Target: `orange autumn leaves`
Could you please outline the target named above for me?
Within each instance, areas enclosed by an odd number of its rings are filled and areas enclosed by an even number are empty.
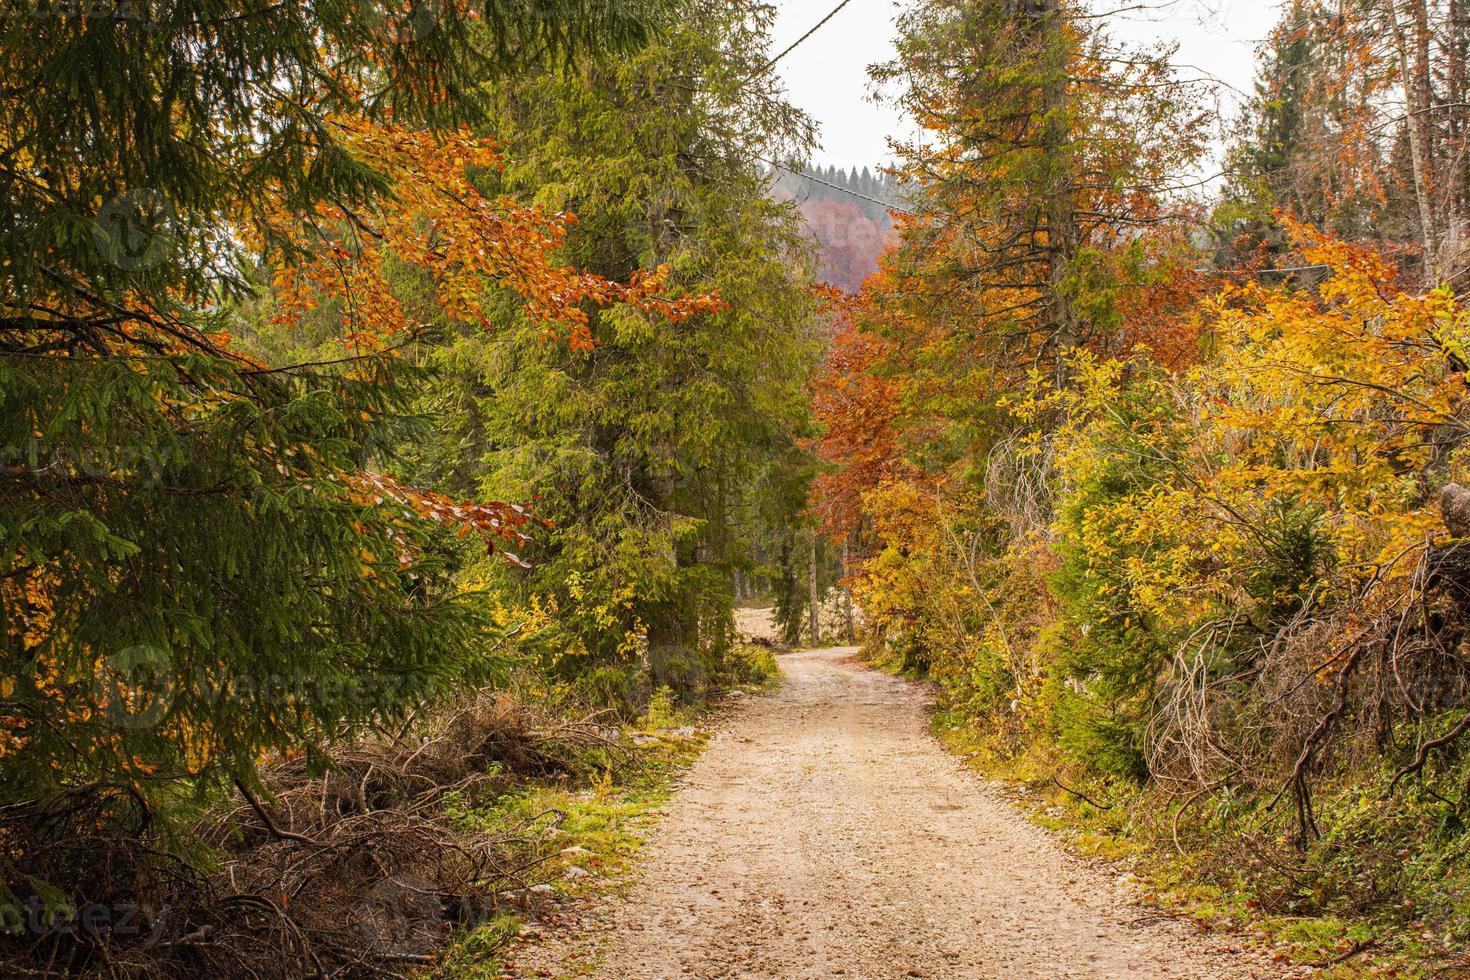
[[[4,608],[7,638],[13,643],[19,641],[20,649],[29,654],[43,645],[53,628],[55,614],[52,593],[55,581],[55,572],[42,568],[29,568],[22,575],[0,578],[0,604]],[[10,708],[18,683],[33,683],[41,694],[61,702],[55,667],[39,661],[32,680],[20,675],[0,675],[0,699]],[[0,759],[24,747],[26,729],[30,722],[24,715],[8,710],[0,716]]]
[[[360,473],[346,480],[349,495],[359,502],[377,506],[398,504],[406,517],[417,517],[457,529],[461,535],[477,534],[487,542],[520,543],[527,539],[520,529],[532,520],[530,509],[524,505],[491,501],[487,503],[459,501],[440,493],[406,485],[389,475],[381,473]],[[502,544],[499,551],[512,563],[525,567],[530,566],[515,553],[505,549]],[[398,557],[400,564],[408,565],[413,557],[400,542],[403,549]]]
[[[278,318],[289,325],[325,301],[336,303],[342,317],[344,346],[358,353],[391,348],[418,327],[395,291],[389,272],[390,261],[416,267],[430,277],[438,304],[451,319],[492,326],[486,305],[493,287],[508,288],[524,299],[526,314],[545,323],[548,336],[562,334],[573,349],[586,350],[596,345],[589,328],[588,307],[625,303],[672,322],[721,308],[717,296],[672,297],[667,267],[637,271],[624,283],[558,264],[554,258],[576,216],[522,205],[508,198],[491,199],[480,192],[474,176],[501,167],[501,158],[492,141],[462,131],[436,135],[339,115],[330,121],[345,148],[365,165],[389,178],[389,198],[368,214],[337,205],[321,203],[304,223],[284,206],[269,218]]]
[[[837,324],[821,371],[812,388],[812,406],[826,428],[813,447],[827,468],[815,477],[813,502],[824,531],[835,538],[852,532],[860,525],[864,509],[863,494],[886,478],[897,459],[897,427],[901,386],[898,380],[884,374],[882,367],[894,354],[896,345],[861,326],[869,295],[860,297],[829,296],[829,312]],[[882,269],[868,281],[873,287],[889,278]]]
[[[395,289],[393,267],[414,268],[430,280],[435,301],[449,319],[494,329],[489,304],[496,290],[509,289],[523,301],[525,313],[543,324],[547,339],[562,337],[574,351],[594,349],[588,308],[625,303],[673,324],[724,305],[714,294],[674,297],[667,266],[637,271],[624,283],[560,264],[554,257],[577,218],[571,214],[524,206],[507,197],[491,198],[481,192],[475,178],[503,164],[494,141],[467,132],[430,133],[338,115],[329,121],[343,147],[361,163],[388,178],[388,194],[370,211],[358,211],[340,204],[320,203],[306,219],[282,204],[268,216],[262,242],[274,267],[273,282],[278,322],[295,327],[312,310],[329,303],[340,318],[339,342],[354,356],[392,351],[419,333],[420,326]],[[403,484],[385,473],[364,473],[345,478],[350,493],[361,501],[398,504],[417,516],[502,545],[524,540],[519,530],[530,518],[525,508],[513,504],[464,502]],[[524,564],[516,553],[499,548],[510,561]]]

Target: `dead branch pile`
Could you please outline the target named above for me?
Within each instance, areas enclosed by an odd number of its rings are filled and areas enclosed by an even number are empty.
[[[1342,766],[1388,755],[1408,759],[1393,782],[1421,771],[1429,760],[1470,729],[1470,719],[1441,732],[1433,726],[1447,711],[1470,702],[1470,541],[1421,549],[1413,574],[1391,588],[1374,579],[1353,600],[1324,607],[1308,602],[1291,622],[1274,631],[1254,634],[1242,615],[1207,624],[1182,644],[1161,689],[1148,738],[1150,767],[1159,783],[1187,801],[1222,787],[1265,796],[1274,805],[1289,799],[1299,845],[1321,836],[1312,800],[1312,782]],[[1405,730],[1418,732],[1415,744],[1397,745]]]
[[[482,693],[435,720],[333,751],[325,768],[292,758],[264,770],[264,795],[238,783],[239,805],[215,810],[198,825],[210,858],[186,862],[170,857],[150,838],[148,814],[137,798],[115,788],[90,788],[73,799],[35,804],[53,816],[49,823],[35,812],[0,814],[7,841],[37,879],[75,883],[99,921],[84,923],[85,907],[70,925],[27,927],[0,941],[0,972],[7,976],[250,977],[266,980],[307,977],[372,978],[406,976],[428,963],[453,931],[493,914],[508,890],[525,888],[524,873],[551,852],[530,826],[492,835],[451,817],[451,797],[474,801],[501,792],[512,779],[583,776],[590,767],[626,762],[624,751],[591,717],[576,722],[548,719],[504,694]],[[16,849],[22,827],[31,838]]]

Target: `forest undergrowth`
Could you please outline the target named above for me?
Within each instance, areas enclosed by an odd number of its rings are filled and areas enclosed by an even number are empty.
[[[730,690],[745,695],[775,683],[777,668],[768,648],[741,647],[698,699],[682,699],[667,687],[652,691],[640,713],[595,706],[576,692],[528,669],[494,688],[426,707],[397,727],[327,751],[324,768],[309,769],[303,756],[263,767],[261,794],[205,811],[195,827],[208,861],[192,867],[146,845],[146,833],[122,841],[112,832],[71,834],[66,846],[40,849],[22,872],[38,879],[82,872],[70,885],[82,908],[110,910],[106,924],[83,913],[47,928],[42,907],[31,909],[40,926],[1,946],[7,967],[22,975],[44,957],[49,972],[83,976],[173,977],[186,975],[296,977],[324,971],[340,977],[494,976],[496,954],[529,924],[556,922],[562,903],[590,891],[616,886],[641,844],[641,829],[666,795],[673,776],[697,756],[708,734],[709,717]],[[113,933],[100,950],[95,942],[104,925]]]
[[[1470,529],[1469,317],[1458,292],[1466,276],[1462,23],[1452,3],[1386,0],[1345,8],[1299,0],[1282,6],[1279,25],[1258,51],[1257,90],[1227,131],[1220,185],[1205,195],[1182,194],[1216,139],[1193,78],[1162,49],[1130,48],[1075,6],[1045,3],[1029,18],[998,4],[922,0],[900,18],[897,57],[874,70],[924,130],[898,147],[897,178],[908,189],[895,243],[859,293],[833,307],[840,325],[813,394],[824,429],[816,500],[827,538],[852,558],[845,581],[862,611],[870,659],[939,684],[938,731],[985,771],[1021,781],[1103,852],[1133,855],[1160,891],[1189,897],[1206,922],[1229,920],[1288,940],[1294,956],[1343,971],[1383,969],[1438,976],[1465,970],[1470,924],[1464,857],[1470,842]]]

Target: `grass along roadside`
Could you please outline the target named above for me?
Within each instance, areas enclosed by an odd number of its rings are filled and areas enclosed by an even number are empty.
[[[728,688],[720,699],[702,705],[678,706],[666,690],[655,693],[644,716],[621,733],[630,753],[624,765],[606,767],[578,785],[562,779],[529,781],[485,804],[450,801],[451,816],[463,827],[492,835],[516,835],[529,842],[519,862],[525,869],[509,889],[498,897],[496,915],[459,936],[430,975],[458,980],[492,980],[511,975],[516,959],[559,932],[575,934],[593,900],[625,890],[632,882],[640,853],[675,789],[677,777],[699,758],[723,712],[732,710],[744,697],[775,686],[779,676],[772,653],[758,646],[740,651],[748,666],[739,685]],[[601,950],[593,943],[573,968],[575,974],[591,971]]]
[[[1323,869],[1309,865],[1332,859],[1366,865],[1362,851],[1382,844],[1376,840],[1340,840],[1309,856],[1296,855],[1291,845],[1251,822],[1251,815],[1231,814],[1219,799],[1208,809],[1203,798],[1172,800],[1160,792],[1065,775],[1068,766],[1051,747],[1035,743],[1019,754],[1001,755],[985,734],[958,712],[935,708],[932,728],[939,741],[978,774],[1007,786],[1018,808],[1083,856],[1107,861],[1137,884],[1145,903],[1157,906],[1161,914],[1187,916],[1202,929],[1226,932],[1246,946],[1269,949],[1285,974],[1340,980],[1367,977],[1470,977],[1470,963],[1458,962],[1466,940],[1452,923],[1464,924],[1470,903],[1470,873],[1460,851],[1427,849],[1425,840],[1409,838],[1385,856],[1398,865],[1392,882],[1385,868],[1376,887],[1394,890],[1394,898],[1380,902],[1372,913],[1339,912],[1341,897],[1319,894]],[[1351,817],[1346,811],[1376,803],[1374,787],[1355,785],[1322,794],[1323,817]],[[1393,834],[1392,817],[1376,816],[1374,839]],[[1373,888],[1367,871],[1359,871],[1360,887]]]

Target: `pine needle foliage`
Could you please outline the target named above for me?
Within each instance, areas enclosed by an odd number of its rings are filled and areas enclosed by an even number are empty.
[[[617,280],[665,264],[675,294],[718,294],[724,306],[673,325],[615,305],[596,315],[589,327],[596,346],[578,351],[543,342],[535,323],[457,340],[444,354],[444,364],[463,379],[463,428],[449,437],[476,446],[482,463],[471,475],[487,497],[536,500],[538,513],[554,523],[527,553],[532,569],[503,569],[504,584],[517,595],[556,607],[559,628],[542,636],[548,657],[565,677],[595,676],[632,709],[656,685],[697,693],[730,643],[733,576],[751,572],[758,542],[774,555],[779,529],[798,523],[813,463],[800,441],[813,433],[805,386],[815,364],[818,338],[811,255],[791,207],[772,201],[764,160],[804,155],[811,126],[758,71],[765,59],[770,10],[743,0],[695,0],[681,5],[668,29],[634,55],[569,73],[556,68],[494,87],[495,131],[507,149],[501,189],[582,216],[568,237],[567,255],[580,266]]]
[[[395,179],[354,149],[339,122],[346,114],[393,130],[436,130],[482,117],[479,83],[541,57],[587,56],[647,39],[656,7],[590,0],[372,3],[163,0],[8,11],[0,23],[0,438],[0,804],[6,820],[0,899],[22,901],[43,888],[47,842],[110,827],[173,850],[194,808],[232,784],[257,788],[256,765],[402,715],[436,691],[492,669],[495,632],[456,582],[445,517],[462,516],[477,529],[514,535],[515,511],[464,510],[381,477],[383,431],[410,409],[423,374],[391,347],[348,351],[319,363],[265,365],[236,342],[243,301],[263,293],[263,255],[289,267],[308,230],[323,242],[343,226],[367,237]],[[361,313],[346,302],[329,310],[341,330]],[[394,346],[417,342],[416,328]]]

